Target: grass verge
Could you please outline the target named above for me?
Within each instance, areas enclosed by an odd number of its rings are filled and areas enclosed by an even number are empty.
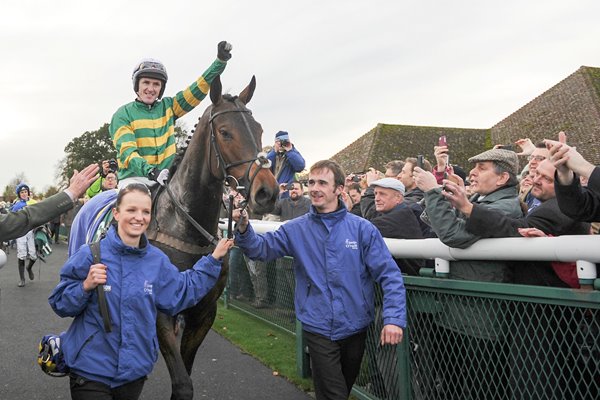
[[[216,332],[227,339],[243,351],[251,355],[273,370],[273,374],[282,376],[306,392],[314,390],[312,380],[299,377],[296,372],[295,336],[266,324],[232,308],[226,309],[220,301],[213,328]]]

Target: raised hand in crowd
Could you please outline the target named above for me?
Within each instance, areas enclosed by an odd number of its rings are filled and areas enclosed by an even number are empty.
[[[532,154],[536,147],[534,143],[528,138],[523,138],[516,141],[515,144],[520,147],[522,151],[517,153],[517,155],[528,156]]]
[[[440,171],[444,171],[446,167],[447,167],[449,163],[448,146],[434,146],[434,155],[436,159],[437,170]]]
[[[340,195],[342,201],[345,205],[348,210],[352,209],[352,208],[354,204],[350,196],[347,191],[342,191]]]
[[[463,214],[469,216],[473,208],[473,205],[469,199],[467,192],[465,188],[464,183],[460,184],[449,180],[444,180],[444,184],[442,192],[442,195],[450,202],[452,206]]]
[[[418,188],[422,190],[423,192],[427,192],[439,186],[436,177],[430,172],[422,169],[416,166],[413,171],[413,178]]]
[[[69,187],[64,191],[69,193],[72,199],[75,200],[83,196],[88,187],[96,180],[99,167],[96,163],[89,165],[80,171],[75,170],[70,180]]]
[[[563,185],[568,185],[572,183],[574,177],[571,171],[575,172],[579,176],[586,178],[589,178],[595,166],[583,158],[580,153],[578,153],[575,147],[572,147],[566,144],[566,134],[560,131],[558,141],[545,139],[544,141],[550,153],[550,160],[556,169],[559,183]]]
[[[366,173],[365,176],[367,185],[370,187],[371,183],[384,177],[384,174],[376,169],[371,167]]]

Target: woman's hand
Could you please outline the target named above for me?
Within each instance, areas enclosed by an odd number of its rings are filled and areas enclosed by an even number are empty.
[[[221,260],[234,245],[234,243],[233,239],[222,238],[218,243],[215,249],[212,254],[213,257],[217,260]]]
[[[86,292],[89,292],[95,289],[98,285],[105,284],[107,279],[106,265],[98,263],[100,264],[95,264],[91,265],[87,276],[83,283],[83,287]]]

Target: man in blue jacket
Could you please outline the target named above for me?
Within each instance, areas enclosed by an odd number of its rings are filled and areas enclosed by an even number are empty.
[[[287,185],[295,180],[295,173],[300,172],[305,168],[305,160],[298,151],[290,140],[288,132],[284,131],[280,131],[276,133],[274,146],[266,156],[271,162],[271,171],[275,176],[279,184],[285,188]],[[280,198],[287,198],[290,194],[286,191],[282,191]]]
[[[380,339],[382,345],[394,345],[401,342],[406,324],[405,293],[402,276],[377,228],[368,221],[348,212],[340,198],[343,194],[345,175],[340,166],[333,161],[323,160],[313,165],[309,172],[308,188],[312,205],[309,213],[289,221],[274,232],[258,235],[248,223],[246,211],[235,210],[234,214],[239,230],[236,236],[236,243],[250,258],[268,261],[288,255],[294,257],[294,270],[296,278],[295,307],[297,317],[302,323],[311,358],[317,400],[347,398],[358,374],[365,347],[366,331],[374,316],[374,282],[379,282],[383,291],[383,327]]]

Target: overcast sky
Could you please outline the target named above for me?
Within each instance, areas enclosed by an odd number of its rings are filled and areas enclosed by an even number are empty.
[[[140,58],[149,56],[163,60],[170,76],[165,95],[169,96],[193,82],[215,59],[217,42],[225,39],[233,44],[233,57],[222,77],[224,90],[237,95],[256,74],[257,88],[249,106],[264,129],[263,145],[272,144],[275,132],[286,129],[309,165],[318,160],[330,157],[380,123],[487,129],[584,65],[600,67],[600,22],[600,2],[596,0],[416,1],[326,1],[152,1],[23,1],[2,3],[0,7],[0,108],[2,112],[0,190],[21,171],[38,191],[55,183],[56,166],[67,143],[84,132],[96,130],[109,120],[118,107],[134,99],[131,78],[132,68]],[[183,119],[189,130],[210,102],[208,98]]]

